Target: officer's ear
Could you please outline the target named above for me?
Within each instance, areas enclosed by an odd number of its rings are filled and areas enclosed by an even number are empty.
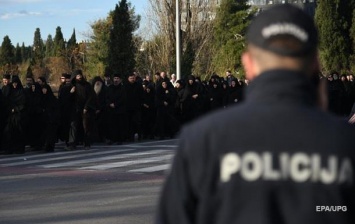
[[[252,55],[249,51],[247,51],[243,53],[241,58],[245,73],[246,79],[250,80],[250,81],[254,79],[260,72],[259,73],[259,68],[257,65],[255,60]]]

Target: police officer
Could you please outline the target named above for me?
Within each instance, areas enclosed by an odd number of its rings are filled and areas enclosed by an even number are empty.
[[[259,14],[252,22],[246,34],[247,46],[246,51],[242,56],[242,61],[246,74],[246,78],[251,81],[246,93],[245,101],[237,106],[209,115],[185,127],[181,133],[179,145],[170,174],[167,179],[162,192],[156,223],[173,224],[211,223],[218,224],[264,224],[297,223],[307,224],[322,223],[355,223],[354,165],[355,161],[355,128],[344,121],[319,108],[317,92],[323,84],[314,75],[318,68],[317,51],[317,31],[311,18],[299,8],[285,3],[273,7]]]

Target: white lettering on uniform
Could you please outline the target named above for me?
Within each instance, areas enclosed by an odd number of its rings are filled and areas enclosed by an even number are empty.
[[[255,181],[260,179],[267,181],[285,181],[290,180],[299,183],[305,182],[307,181],[315,183],[332,184],[338,183],[339,184],[353,184],[353,167],[352,160],[346,157],[341,159],[333,155],[324,158],[327,163],[322,163],[322,158],[320,154],[314,154],[310,155],[300,152],[292,154],[284,152],[276,155],[269,152],[258,153],[254,152],[246,152],[240,155],[236,153],[233,152],[225,154],[221,159],[220,170],[220,181],[223,183],[230,181],[233,175],[240,175],[240,177],[246,181]]]
[[[350,183],[353,184],[353,172],[351,160],[349,158],[345,158],[341,164],[340,166],[339,173],[339,177],[338,182],[341,183],[346,183],[349,179],[350,181]]]
[[[338,161],[337,157],[333,156],[330,156],[328,159],[328,170],[324,168],[321,169],[320,176],[321,182],[325,184],[329,184],[334,182],[336,180],[337,176],[337,161]]]
[[[289,169],[290,171],[289,164],[289,155],[286,153],[281,153],[279,157],[280,157],[280,165],[282,177],[282,179],[288,179],[289,175]]]
[[[250,181],[254,181],[258,179],[259,179],[263,172],[262,161],[260,157],[257,153],[252,152],[248,152],[244,154],[242,158],[242,166],[241,175],[245,180]]]
[[[321,159],[319,155],[317,155],[313,154],[311,160],[312,160],[311,164],[312,162],[312,172],[311,181],[314,182],[320,181],[319,180],[321,165]]]
[[[273,169],[273,163],[274,165],[272,154],[269,152],[265,152],[264,154],[263,152],[264,168],[264,174],[263,178],[266,180],[276,180],[280,179],[281,175],[279,171]]]
[[[240,157],[235,153],[228,153],[222,158],[221,165],[222,165],[221,167],[220,174],[222,183],[223,182],[228,182],[230,179],[231,175],[238,172],[240,167]]]
[[[311,173],[310,168],[310,157],[303,153],[296,153],[295,155],[291,157],[290,164],[290,176],[293,181],[298,182],[303,182],[307,181],[310,177]]]

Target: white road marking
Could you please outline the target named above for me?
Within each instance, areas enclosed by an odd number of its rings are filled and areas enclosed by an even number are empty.
[[[138,173],[143,172],[141,173],[154,172],[167,170],[172,166],[169,164],[165,164],[161,165],[149,167],[139,169],[135,169],[127,171],[128,172]]]
[[[115,168],[123,167],[133,165],[146,163],[157,162],[170,159],[175,155],[164,155],[166,156],[162,156],[147,158],[135,160],[125,161],[121,162],[117,162],[105,164],[98,165],[85,167],[79,169],[92,170],[105,170]]]

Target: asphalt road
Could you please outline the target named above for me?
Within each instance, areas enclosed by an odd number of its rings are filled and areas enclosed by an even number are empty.
[[[48,154],[30,153],[23,155],[0,157],[0,223],[9,224],[31,223],[36,224],[49,223],[62,224],[89,224],[94,223],[145,224],[154,222],[159,193],[170,166],[176,147],[176,140],[168,140],[166,141],[148,142],[130,145],[110,146],[94,146],[92,150],[79,150],[71,152],[67,152],[57,148],[55,153]]]

